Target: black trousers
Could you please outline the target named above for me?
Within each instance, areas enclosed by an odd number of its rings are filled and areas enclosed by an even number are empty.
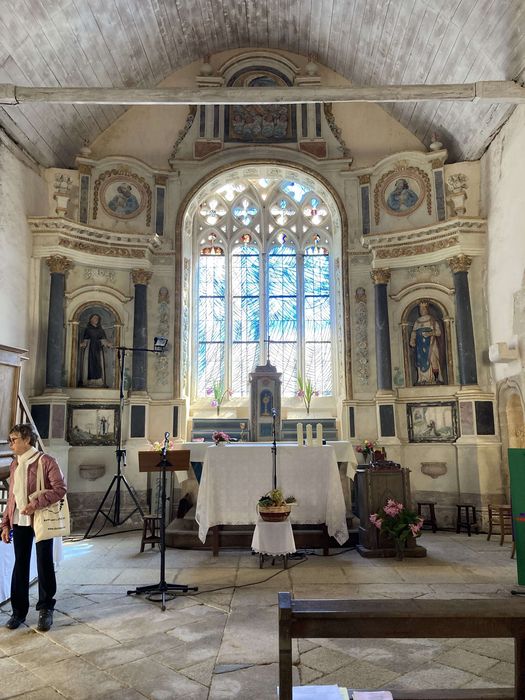
[[[20,617],[25,617],[29,609],[29,594],[30,562],[34,531],[31,526],[25,526],[13,525],[13,541],[15,560],[11,582],[11,602],[13,613]],[[53,559],[53,538],[36,543],[38,582],[39,595],[36,610],[53,610],[55,605],[56,581]]]

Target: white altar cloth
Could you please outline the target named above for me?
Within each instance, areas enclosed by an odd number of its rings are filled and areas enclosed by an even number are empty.
[[[332,446],[335,452],[337,462],[346,462],[351,463],[357,466],[357,462],[353,448],[349,441],[338,440],[340,441],[327,441],[327,445]],[[185,443],[177,443],[174,449],[190,449],[190,462],[204,462],[207,449],[214,444],[210,442],[187,442]],[[256,446],[260,445],[271,446],[271,443],[234,443],[235,445],[250,446]],[[284,442],[277,442],[278,450],[280,446],[292,446],[297,443]]]
[[[272,488],[272,456],[270,444],[232,444],[218,447],[212,446],[206,450],[196,509],[196,519],[199,525],[199,538],[204,543],[209,528],[218,525],[232,525],[255,524],[258,517],[256,506],[259,499]],[[286,496],[295,496],[297,503],[292,509],[291,519],[293,523],[312,524],[326,523],[329,534],[341,544],[348,539],[345,504],[335,452],[331,446],[307,447],[279,443],[277,449],[277,484]]]
[[[295,553],[296,551],[295,542],[291,525],[289,518],[282,522],[266,522],[261,519],[256,523],[251,545],[252,549],[257,553],[273,556],[282,556]]]
[[[11,576],[14,563],[14,549],[12,543],[8,544],[0,541],[0,604],[4,602],[10,598]],[[53,555],[55,564],[55,568],[63,558],[63,553],[62,538],[54,538],[53,549]],[[37,578],[36,555],[34,543],[33,545],[30,566],[30,582]]]

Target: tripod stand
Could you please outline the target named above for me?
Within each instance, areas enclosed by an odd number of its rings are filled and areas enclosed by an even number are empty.
[[[125,357],[126,350],[136,350],[132,348],[118,347],[118,359],[120,364],[119,387],[119,408],[118,421],[116,425],[116,445],[117,470],[100,504],[95,513],[85,534],[84,539],[88,538],[91,530],[99,514],[114,527],[122,525],[138,511],[143,518],[144,513],[138,501],[136,494],[122,472],[122,466],[126,466],[126,450],[122,448],[122,420],[124,405],[124,379]],[[134,510],[121,520],[121,486],[124,486],[135,505]],[[107,511],[104,511],[104,506],[114,487],[115,491],[114,498]],[[139,351],[150,352],[146,349],[135,349]]]
[[[160,462],[158,460],[158,452],[139,452],[139,470],[146,471],[161,472],[161,485],[160,544],[160,580],[158,584],[140,586],[133,590],[127,591],[127,595],[136,594],[147,594],[148,599],[161,603],[161,611],[166,610],[166,599],[173,599],[176,595],[176,591],[186,594],[189,590],[197,591],[199,587],[193,587],[183,584],[168,584],[165,579],[165,527],[166,505],[166,470],[184,470],[188,468],[189,464],[190,450],[170,451],[168,460],[169,432],[165,432],[165,439]],[[161,595],[158,599],[153,598],[154,595]]]

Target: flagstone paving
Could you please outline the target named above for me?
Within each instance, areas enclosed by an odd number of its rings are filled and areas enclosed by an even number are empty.
[[[481,535],[424,532],[421,542],[429,554],[425,559],[362,559],[356,551],[331,550],[329,559],[310,551],[304,560],[291,560],[287,570],[268,562],[259,570],[259,559],[248,551],[228,551],[213,559],[210,552],[168,549],[166,553],[166,580],[199,586],[199,592],[175,596],[163,613],[159,604],[140,596],[127,596],[127,590],[159,580],[160,556],[156,549],[139,554],[140,534],[135,532],[65,542],[65,557],[58,571],[59,588],[54,625],[48,634],[36,631],[37,614],[33,607],[24,626],[12,632],[3,627],[10,613],[9,602],[0,607],[0,699],[18,697],[30,700],[75,699],[135,700],[140,698],[194,700],[275,700],[278,675],[277,591],[289,591],[301,598],[403,598],[409,605],[412,598],[507,598],[516,583],[516,562],[510,559],[511,543],[501,546]],[[433,688],[511,686],[513,682],[513,642],[505,639],[393,640],[311,639],[294,643],[294,683],[334,684],[370,688]]]

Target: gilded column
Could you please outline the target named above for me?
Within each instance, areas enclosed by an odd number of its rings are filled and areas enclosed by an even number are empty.
[[[64,307],[65,287],[65,278],[67,270],[72,267],[72,262],[66,257],[55,255],[45,259],[50,271],[50,287],[46,363],[46,388],[61,388],[63,383],[65,348],[65,311]]]
[[[468,273],[472,260],[470,256],[461,254],[451,258],[448,262],[453,274],[455,293],[456,327],[460,385],[466,385],[477,384],[477,369],[472,316],[468,277]]]
[[[377,386],[378,390],[392,390],[392,380],[391,357],[389,323],[387,289],[387,285],[391,276],[390,270],[386,269],[376,269],[371,271],[371,277],[374,283],[375,293],[376,360],[377,378]]]
[[[152,272],[142,269],[132,271],[131,275],[135,290],[134,299],[134,311],[133,348],[148,348],[147,325],[147,286],[152,276]],[[132,372],[131,387],[132,391],[147,391],[147,352],[134,352],[132,355]]]

